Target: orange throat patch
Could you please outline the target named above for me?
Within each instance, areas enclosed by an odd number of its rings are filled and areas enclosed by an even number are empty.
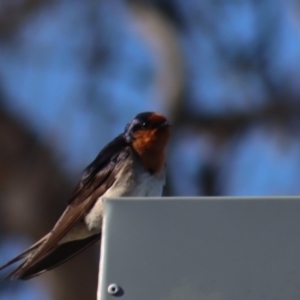
[[[165,160],[165,149],[167,145],[170,135],[170,128],[166,127],[162,127],[164,128],[159,128],[146,130],[142,130],[138,131],[134,134],[133,139],[132,147],[137,154],[144,169],[154,175],[159,173],[164,168]]]

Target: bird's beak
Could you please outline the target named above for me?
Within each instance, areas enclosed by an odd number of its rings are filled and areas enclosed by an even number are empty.
[[[172,124],[167,121],[163,123],[158,127],[163,128],[167,128],[172,126]]]

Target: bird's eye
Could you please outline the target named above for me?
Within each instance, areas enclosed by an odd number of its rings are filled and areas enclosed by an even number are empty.
[[[147,123],[145,121],[143,124],[142,122],[142,127],[145,128],[147,128]]]

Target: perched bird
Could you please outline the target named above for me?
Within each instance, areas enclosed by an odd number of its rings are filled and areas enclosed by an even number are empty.
[[[66,261],[100,239],[101,235],[103,210],[102,203],[102,197],[132,197],[161,196],[165,178],[165,149],[170,136],[170,124],[164,116],[153,112],[145,112],[139,114],[125,127],[125,131],[106,145],[96,158],[85,170],[69,201],[65,210],[51,231],[45,236],[25,251],[2,266],[0,270],[22,259],[25,259],[15,270],[5,277],[5,279],[29,279],[53,268]]]

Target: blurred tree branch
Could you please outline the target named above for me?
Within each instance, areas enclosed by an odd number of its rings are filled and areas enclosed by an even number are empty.
[[[1,196],[0,209],[1,231],[3,235],[8,235],[14,232],[30,236],[35,240],[39,239],[50,230],[63,210],[71,191],[71,186],[57,165],[52,160],[51,153],[28,132],[22,124],[16,122],[0,110],[0,180],[0,192]],[[57,269],[42,276],[52,286],[51,290],[53,299],[61,300],[70,299],[95,299],[97,275],[97,255],[99,244]]]
[[[15,32],[23,23],[30,14],[40,9],[41,6],[44,5],[49,4],[49,1],[35,0],[28,0],[16,1],[16,2],[8,0],[3,0],[3,3],[1,4],[0,19],[0,38],[8,38],[12,36]]]

